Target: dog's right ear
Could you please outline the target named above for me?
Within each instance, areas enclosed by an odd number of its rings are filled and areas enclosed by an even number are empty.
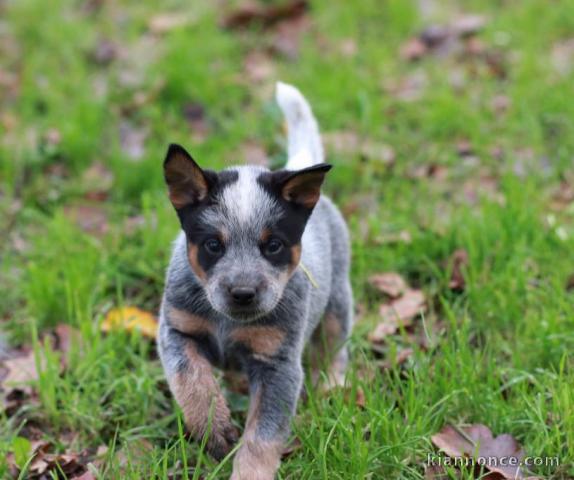
[[[205,173],[197,164],[186,150],[178,144],[170,144],[166,156],[164,163],[164,176],[169,192],[169,198],[177,211],[187,206],[197,204],[206,198],[209,190],[209,184]]]

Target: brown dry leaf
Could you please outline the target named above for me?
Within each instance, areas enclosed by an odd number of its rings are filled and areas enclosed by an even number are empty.
[[[245,58],[243,64],[244,71],[247,77],[251,82],[256,84],[268,81],[276,76],[276,67],[271,57],[266,53],[259,51],[251,51]]]
[[[145,152],[145,144],[148,134],[148,129],[146,128],[137,126],[126,120],[121,120],[119,127],[119,133],[121,149],[129,159],[138,160],[142,158]]]
[[[485,28],[487,22],[487,18],[483,15],[471,14],[466,14],[458,17],[452,22],[451,27],[454,32],[457,36],[464,37],[475,35]]]
[[[437,465],[430,465],[425,468],[425,480],[447,480],[450,478],[443,466]]]
[[[72,477],[72,480],[97,480],[97,478],[91,471],[87,470],[87,471],[79,476],[76,476]]]
[[[60,324],[54,329],[55,343],[55,348],[62,353],[61,360],[62,368],[68,368],[70,353],[72,349],[72,345],[75,344],[78,349],[81,345],[82,338],[80,331],[66,324]]]
[[[350,130],[327,132],[323,135],[323,140],[326,148],[331,150],[340,155],[355,155],[359,154],[367,159],[377,161],[383,164],[388,165],[394,163],[395,157],[395,153],[393,148],[387,144],[361,137],[358,133]]]
[[[398,100],[405,102],[414,102],[420,99],[423,95],[428,82],[427,74],[423,71],[417,71],[399,79],[391,79],[384,82],[383,89],[387,93]]]
[[[309,18],[305,16],[301,16],[279,23],[274,32],[271,46],[273,51],[291,60],[296,60],[299,55],[300,45],[303,34],[309,29],[310,23]]]
[[[86,472],[86,468],[85,464],[87,460],[83,454],[66,452],[68,453],[53,454],[36,450],[36,456],[29,467],[28,473],[30,478],[50,478],[50,472],[63,472],[67,478],[73,478]]]
[[[381,343],[389,336],[394,334],[398,330],[398,326],[397,321],[391,320],[378,323],[374,330],[368,334],[368,340],[373,343]]]
[[[222,23],[225,28],[233,29],[244,28],[254,24],[259,24],[265,27],[269,27],[283,20],[298,17],[303,15],[307,9],[308,5],[308,0],[288,0],[278,4],[263,4],[259,2],[252,1],[246,2],[230,13],[224,18]]]
[[[122,330],[131,331],[138,330],[146,337],[154,339],[157,337],[157,320],[155,316],[149,312],[140,309],[136,307],[121,307],[109,311],[100,327],[103,332],[109,332],[112,330]]]
[[[108,65],[112,62],[118,57],[119,51],[119,46],[114,42],[110,40],[105,38],[98,39],[98,41],[94,49],[89,56],[92,61],[97,64],[102,66]]]
[[[566,181],[562,181],[558,187],[554,191],[552,196],[551,207],[555,210],[562,210],[569,207],[574,201],[574,187],[571,183]]]
[[[189,15],[182,12],[165,12],[152,16],[148,23],[148,27],[151,33],[158,35],[167,33],[175,29],[190,25],[195,20]]]
[[[574,69],[574,38],[571,38],[557,43],[553,47],[551,53],[551,61],[553,66],[560,75],[566,76]]]
[[[431,437],[432,443],[449,456],[452,457],[459,457],[472,455],[478,452],[476,445],[482,443],[492,440],[492,433],[488,427],[480,424],[476,424],[460,428],[456,428],[450,425],[446,425],[440,432]]]
[[[405,43],[401,46],[400,51],[400,55],[404,60],[411,61],[419,60],[426,54],[428,50],[426,45],[421,39],[417,38],[411,38]]]
[[[358,386],[355,399],[355,405],[362,409],[366,408],[366,399],[365,394],[362,388]]]
[[[85,204],[87,205],[69,205],[64,207],[64,214],[78,226],[82,230],[97,237],[104,236],[109,230],[108,216],[107,211],[103,206],[95,204],[91,205]]]
[[[463,291],[466,285],[465,279],[463,273],[463,269],[468,266],[469,261],[468,252],[464,249],[457,249],[451,256],[449,262],[452,269],[451,273],[451,277],[449,283],[449,288],[456,291]]]
[[[395,321],[400,326],[405,326],[410,325],[413,319],[418,315],[424,312],[426,308],[426,303],[424,294],[421,290],[411,289],[407,289],[401,297],[387,304],[381,305],[379,312],[383,320],[383,321],[390,322]]]
[[[494,438],[489,428],[480,424],[462,427],[446,426],[438,433],[431,437],[432,443],[450,457],[481,457],[486,459],[491,458],[516,458],[516,466],[510,466],[506,461],[504,466],[486,462],[485,469],[500,475],[505,479],[525,479],[524,473],[518,465],[525,456],[525,452],[515,439],[510,435],[504,434]]]
[[[85,197],[88,200],[100,202],[106,200],[112,187],[114,180],[114,175],[110,169],[100,162],[95,162],[82,174],[82,182],[86,190]]]
[[[376,274],[370,276],[368,280],[370,285],[376,289],[392,298],[396,298],[402,295],[406,291],[408,287],[406,282],[401,275],[395,272],[388,272],[384,273]]]
[[[247,164],[265,166],[269,166],[269,159],[266,151],[261,145],[254,141],[250,140],[242,144],[240,148],[240,156],[243,162],[243,163]]]
[[[339,44],[339,52],[345,57],[351,58],[356,56],[359,50],[356,40],[353,38],[348,38],[342,40]]]
[[[153,450],[153,446],[150,441],[144,438],[135,438],[126,443],[123,448],[115,453],[115,461],[121,468],[125,468],[130,461],[133,467],[135,461],[137,465],[138,460],[142,462]]]
[[[36,366],[34,351],[30,349],[27,353],[13,358],[8,359],[3,362],[3,366],[6,370],[2,383],[4,388],[9,387],[16,387],[21,388],[23,384],[38,380],[38,372]]]
[[[396,366],[400,366],[404,363],[413,355],[414,351],[412,348],[405,348],[405,349],[398,351],[394,359],[387,359],[379,363],[380,368],[384,370],[390,369]]]
[[[207,137],[210,129],[204,106],[200,103],[196,102],[191,102],[183,106],[183,115],[191,129],[193,140],[199,143],[204,141]]]

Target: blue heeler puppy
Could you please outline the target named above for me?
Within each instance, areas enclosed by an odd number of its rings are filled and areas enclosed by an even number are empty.
[[[241,369],[248,376],[250,395],[250,406],[240,447],[234,459],[232,479],[261,480],[274,478],[300,393],[303,379],[302,358],[305,345],[310,344],[310,358],[315,372],[321,361],[326,363],[328,384],[343,383],[348,356],[345,343],[352,326],[352,293],[349,281],[349,238],[343,218],[330,200],[320,194],[320,187],[331,166],[323,163],[323,151],[316,121],[306,100],[296,88],[279,82],[275,96],[288,122],[288,163],[283,170],[273,171],[257,166],[237,166],[217,172],[202,169],[181,146],[170,145],[164,165],[165,177],[171,201],[181,222],[182,230],[176,241],[168,271],[161,310],[159,350],[171,391],[182,409],[187,427],[197,439],[208,434],[207,449],[217,459],[224,457],[237,441],[238,434],[230,419],[230,413],[213,372],[213,367]]]

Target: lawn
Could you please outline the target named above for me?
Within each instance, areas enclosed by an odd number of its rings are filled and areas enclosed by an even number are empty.
[[[485,424],[496,435],[511,434],[528,456],[560,460],[530,468],[537,478],[574,479],[574,4],[571,0],[469,1],[403,0],[311,0],[304,13],[287,12],[280,22],[271,16],[255,22],[235,14],[244,2],[209,1],[128,2],[97,0],[0,0],[0,331],[0,478],[79,478],[117,479],[229,478],[231,460],[218,464],[202,453],[199,443],[187,439],[180,415],[167,388],[153,340],[138,332],[101,330],[109,309],[130,306],[157,314],[171,243],[180,228],[163,184],[162,161],[169,142],[182,143],[202,166],[215,169],[253,161],[279,167],[286,159],[281,115],[272,98],[275,80],[295,84],[310,100],[323,133],[329,162],[335,165],[324,187],[348,220],[353,246],[352,279],[357,310],[347,388],[321,395],[310,387],[293,424],[293,450],[282,463],[279,479],[424,479],[428,456],[439,451],[430,438],[447,425]],[[425,300],[400,324],[386,330],[390,299],[368,279],[387,272],[397,272],[407,285],[403,300],[420,290]],[[247,402],[231,381],[225,383],[237,425],[243,425]],[[445,478],[480,478],[479,472],[449,468]],[[294,2],[267,0],[265,9]],[[29,381],[16,386],[6,380],[15,376]]]

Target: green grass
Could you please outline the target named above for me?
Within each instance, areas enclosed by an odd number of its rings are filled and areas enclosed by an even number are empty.
[[[270,97],[275,79],[297,84],[311,102],[324,132],[350,130],[375,145],[389,144],[397,154],[393,166],[357,154],[327,150],[334,166],[325,189],[347,213],[353,240],[353,282],[356,301],[365,311],[352,337],[351,394],[313,395],[300,405],[293,429],[303,446],[282,463],[280,479],[423,478],[425,460],[433,448],[429,438],[447,423],[485,423],[497,434],[511,433],[531,456],[559,457],[561,466],[537,467],[535,473],[546,478],[574,478],[574,294],[565,287],[574,270],[574,206],[552,209],[552,195],[562,182],[574,182],[574,69],[560,74],[552,64],[553,46],[574,36],[574,5],[569,0],[505,2],[482,0],[431,3],[440,5],[429,19],[414,0],[312,1],[309,32],[302,37],[298,60],[273,56],[274,74],[258,86],[243,72],[244,58],[252,49],[265,50],[274,32],[222,30],[219,1],[164,2],[165,11],[189,15],[190,23],[162,34],[149,34],[149,20],[159,13],[152,2],[107,2],[93,12],[84,6],[96,2],[19,0],[1,3],[0,71],[16,74],[16,90],[0,88],[0,232],[0,325],[14,345],[28,344],[43,349],[34,339],[63,322],[82,331],[83,342],[66,371],[59,374],[59,352],[48,352],[47,364],[35,386],[39,397],[12,416],[0,414],[0,479],[8,476],[5,453],[22,451],[22,440],[35,425],[57,450],[110,447],[98,478],[164,478],[187,465],[187,478],[226,478],[230,471],[230,459],[218,466],[184,435],[179,414],[167,391],[155,350],[148,340],[121,333],[101,335],[99,325],[109,307],[127,303],[156,312],[161,298],[163,275],[179,224],[164,191],[161,163],[168,142],[186,144],[201,165],[218,168],[240,162],[241,145],[250,140],[261,144],[277,164],[285,156],[280,116]],[[444,325],[426,351],[418,347],[406,364],[379,371],[366,336],[376,323],[379,299],[366,287],[369,274],[394,270],[425,291],[430,305],[425,326]],[[399,56],[401,44],[430,24],[450,21],[460,11],[485,14],[489,20],[479,38],[487,50],[503,59],[504,76],[495,76],[484,60],[430,55],[413,64]],[[69,206],[89,203],[84,194],[93,190],[85,173],[97,161],[113,174],[113,184],[97,207],[105,210],[107,229],[102,236],[82,231],[69,213]],[[459,247],[469,252],[465,291],[451,292],[446,260]],[[147,132],[142,157],[133,159],[122,149],[119,132],[126,121],[134,130]],[[198,140],[182,111],[190,103],[204,106],[207,137]],[[424,86],[415,101],[402,101],[391,90],[413,76],[422,77]],[[102,38],[116,43],[119,53],[109,64],[96,64],[91,58]],[[396,335],[385,344],[389,358],[410,344],[406,335]],[[446,169],[446,178],[415,174],[429,164]],[[495,114],[491,103],[497,94],[508,98],[508,111]],[[457,155],[460,140],[471,142],[474,159]],[[244,418],[244,401],[234,398],[235,418],[240,425]],[[353,38],[357,53],[346,55],[340,45]],[[364,409],[352,399],[360,387],[366,396]],[[406,230],[410,243],[387,240]],[[372,379],[362,373],[367,364],[376,371]],[[72,444],[60,440],[71,431],[75,434]],[[58,131],[59,141],[49,141],[50,131]]]

